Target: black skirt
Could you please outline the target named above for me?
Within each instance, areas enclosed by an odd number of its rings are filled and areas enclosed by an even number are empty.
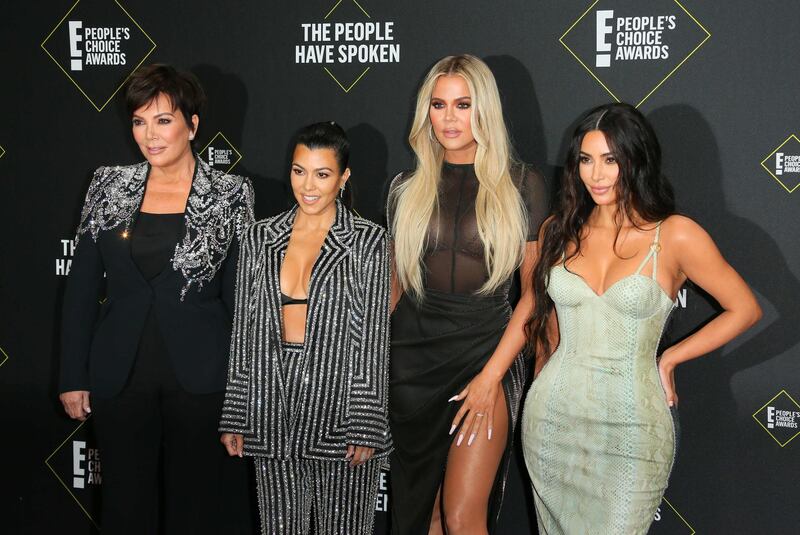
[[[418,302],[404,294],[392,315],[392,338],[390,367],[389,417],[395,448],[390,457],[392,535],[417,535],[427,533],[437,491],[443,480],[449,449],[455,435],[449,435],[450,425],[461,404],[446,401],[461,391],[482,369],[495,350],[511,315],[511,308],[504,295],[482,297],[444,293],[426,289],[424,300]],[[502,380],[507,405],[509,426],[505,452],[497,473],[489,504],[487,528],[492,532],[498,520],[521,395],[528,370],[526,359],[520,354]]]

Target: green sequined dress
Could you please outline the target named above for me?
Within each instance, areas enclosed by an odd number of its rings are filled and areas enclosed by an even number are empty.
[[[649,252],[635,273],[618,281],[601,295],[596,294],[580,276],[567,270],[563,262],[552,268],[547,292],[555,303],[560,332],[559,346],[532,385],[525,402],[522,423],[523,449],[533,488],[539,531],[542,535],[643,534],[647,532],[665,490],[674,461],[676,439],[674,422],[661,385],[655,358],[658,345],[673,303],[656,281],[659,226]],[[651,259],[653,263],[653,276],[644,276],[641,271]]]

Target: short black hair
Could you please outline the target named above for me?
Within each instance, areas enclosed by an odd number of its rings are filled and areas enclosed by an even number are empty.
[[[127,113],[131,118],[136,110],[150,103],[161,94],[165,95],[172,104],[173,110],[178,109],[182,114],[189,128],[193,130],[192,115],[199,115],[206,102],[205,92],[196,77],[192,73],[179,71],[170,65],[162,64],[152,64],[141,67],[135,71],[126,84],[125,93],[125,101]]]
[[[295,146],[302,144],[310,149],[319,149],[324,148],[333,150],[339,167],[339,173],[343,173],[348,168],[350,148],[350,144],[344,129],[336,123],[332,121],[311,124],[300,129],[295,136]]]

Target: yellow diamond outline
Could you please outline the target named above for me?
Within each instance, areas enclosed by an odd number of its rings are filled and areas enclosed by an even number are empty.
[[[0,354],[2,354],[2,359],[0,362],[0,367],[1,367],[8,361],[10,357],[8,355],[3,349],[4,348],[0,347]]]
[[[81,0],[77,0],[75,3],[42,42],[40,46],[59,68],[76,87],[98,112],[101,112],[125,84],[133,73],[137,70],[152,53],[156,49],[157,45],[147,33],[121,4],[118,0],[113,0],[123,12],[136,26],[151,43],[153,46],[143,57],[139,63],[135,66],[105,102],[102,106],[98,107],[96,103],[90,98],[74,79],[61,65],[46,48],[45,44],[71,13],[77,6]]]
[[[238,156],[236,160],[225,172],[226,174],[231,172],[231,171],[239,162],[243,157],[241,153],[237,149],[227,138],[221,131],[218,131],[216,135],[206,145],[200,152],[202,159],[202,155],[209,146],[214,143],[217,138],[221,136]]]
[[[662,499],[672,510],[678,517],[691,531],[690,535],[695,535],[696,531],[680,513],[670,501],[664,496]]]
[[[753,419],[758,423],[781,448],[783,448],[787,445],[799,435],[800,435],[800,430],[794,435],[782,444],[756,416],[760,412],[782,394],[786,395],[800,410],[800,404],[784,389],[783,389],[752,414]]]
[[[352,88],[363,78],[366,73],[370,70],[371,66],[369,66],[351,83],[349,87],[345,88],[345,87],[338,79],[327,67],[323,66],[323,68],[328,74],[339,86],[345,93],[349,93]]]
[[[705,38],[679,63],[643,98],[635,105],[636,109],[640,106],[657,90],[711,37],[711,33],[677,0],[673,0],[706,34]],[[585,17],[600,0],[595,0],[584,12],[560,37],[559,41],[570,53],[609,94],[613,97],[616,102],[622,102],[600,79],[574,52],[563,40],[570,31]]]
[[[86,509],[55,470],[49,463],[50,459],[63,447],[88,420],[92,416],[88,416],[87,419],[80,423],[49,456],[45,459],[44,463],[50,470],[65,489],[92,523],[98,530],[101,529]]]
[[[344,0],[338,0],[335,5],[331,8],[327,14],[325,15],[324,20],[327,20],[332,13],[336,10],[343,1]],[[369,14],[357,0],[351,0],[351,2],[355,4],[364,14],[367,18],[372,18]]]
[[[787,138],[766,157],[761,161],[761,166],[790,194],[797,189],[800,185],[800,180],[796,186],[790,189],[774,174],[772,170],[765,165],[765,162],[768,160],[787,143],[793,138],[800,144],[800,139],[794,134],[790,134]]]
[[[325,66],[323,68],[327,73],[345,93],[349,93],[355,86],[366,74],[370,70],[371,66],[369,66],[347,87]],[[345,0],[338,0],[325,16],[323,20],[327,20],[340,5]],[[371,19],[370,15],[357,0],[351,0],[367,18]]]

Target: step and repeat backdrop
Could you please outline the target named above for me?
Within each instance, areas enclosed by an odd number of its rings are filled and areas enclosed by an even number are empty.
[[[209,95],[209,104],[200,121],[198,153],[213,166],[251,177],[256,189],[256,214],[261,219],[287,208],[289,137],[299,126],[325,119],[342,123],[351,139],[355,207],[361,215],[380,222],[387,178],[414,164],[407,141],[416,89],[428,68],[443,55],[468,52],[486,59],[497,79],[518,156],[542,169],[555,193],[566,140],[577,118],[592,106],[615,100],[636,104],[651,120],[663,144],[666,172],[675,185],[680,209],[708,229],[727,258],[754,288],[765,311],[764,320],[750,333],[721,350],[681,367],[676,374],[680,396],[681,446],[672,480],[650,531],[655,534],[788,534],[800,531],[800,332],[800,207],[799,4],[774,0],[712,2],[705,0],[435,0],[183,1],[135,0],[50,0],[42,2],[6,2],[0,18],[0,214],[2,218],[0,276],[0,474],[0,533],[87,534],[102,530],[98,493],[103,484],[103,453],[94,439],[91,422],[69,421],[58,404],[56,387],[60,307],[81,203],[94,167],[141,161],[123,109],[120,86],[141,63],[164,62],[196,73]],[[510,535],[536,533],[532,503],[519,451],[512,465],[499,532]],[[678,340],[714,316],[720,307],[690,284],[680,292],[667,338]],[[391,504],[386,473],[381,480],[376,533],[385,533]]]

